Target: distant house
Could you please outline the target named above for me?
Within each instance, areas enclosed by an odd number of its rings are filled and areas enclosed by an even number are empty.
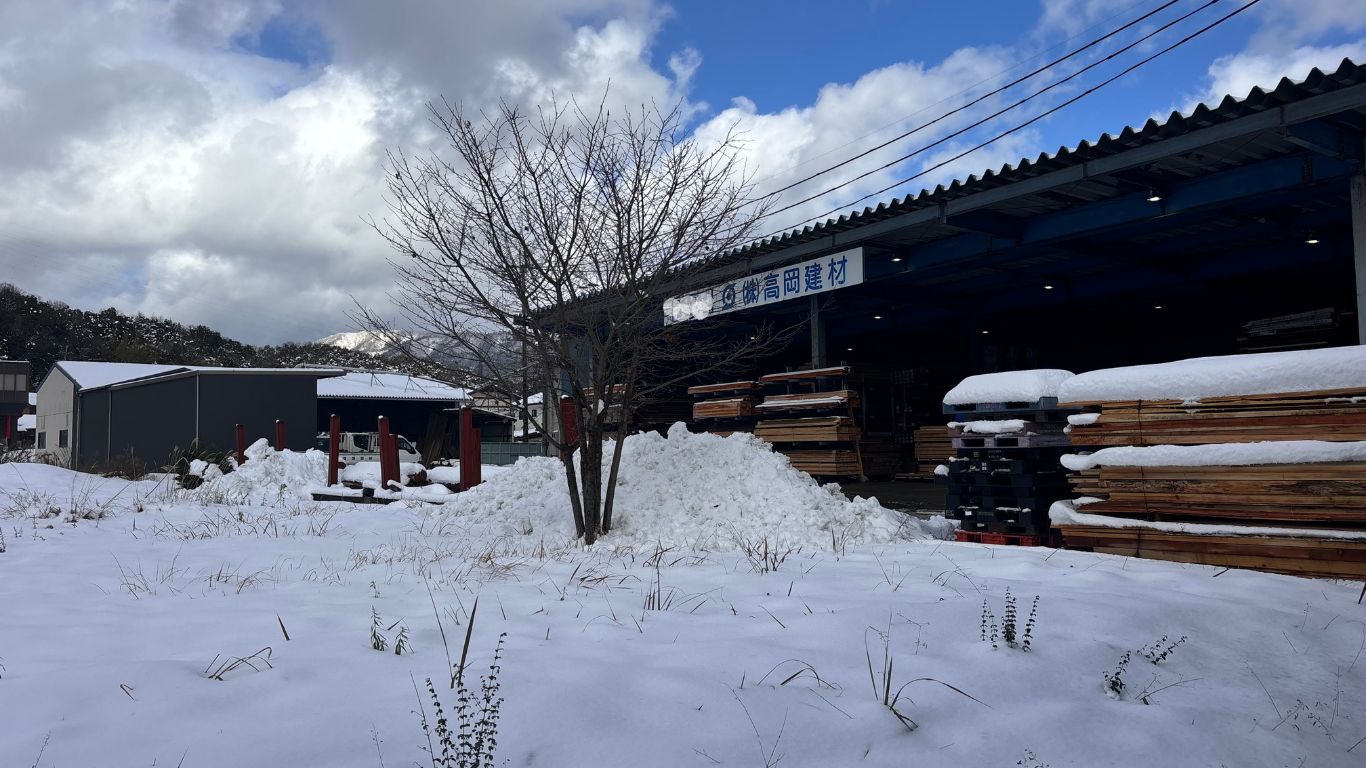
[[[53,367],[38,390],[35,448],[69,467],[96,467],[130,454],[154,466],[162,466],[173,449],[195,442],[227,450],[235,444],[235,424],[243,424],[249,442],[265,436],[274,443],[276,420],[285,422],[287,448],[302,450],[313,446],[317,406],[316,380],[342,375],[342,370],[309,368],[267,369],[60,361]]]
[[[318,432],[327,432],[331,414],[339,415],[342,430],[352,432],[374,432],[380,416],[388,417],[391,430],[421,447],[424,455],[434,457],[452,457],[451,447],[458,439],[457,424],[452,412],[472,403],[466,389],[433,379],[392,372],[351,370],[335,378],[322,378],[317,381],[316,423]]]
[[[17,421],[26,411],[28,403],[30,364],[26,361],[0,360],[0,449],[16,444],[19,438]]]

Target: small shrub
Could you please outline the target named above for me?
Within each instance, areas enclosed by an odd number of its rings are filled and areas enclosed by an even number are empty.
[[[1137,653],[1156,666],[1168,658],[1174,650],[1185,642],[1188,638],[1183,636],[1174,641],[1169,641],[1168,635],[1163,635],[1160,639],[1138,650]]]
[[[753,573],[763,574],[778,571],[785,561],[792,555],[800,552],[800,547],[771,543],[766,536],[756,541],[740,537],[736,539],[737,544],[749,563]]]
[[[457,676],[456,689],[455,724],[450,721],[432,680],[426,679],[426,696],[433,707],[433,718],[429,720],[420,693],[419,706],[420,725],[427,744],[423,749],[427,752],[431,768],[491,768],[495,765],[498,729],[503,698],[499,696],[501,663],[506,636],[505,632],[499,637],[488,673],[480,679],[478,691],[467,688],[463,675]]]
[[[394,653],[399,656],[412,652],[411,644],[408,638],[406,626],[401,626],[394,642]]]
[[[218,663],[221,656],[216,655],[205,670],[206,677],[213,680],[223,681],[228,674],[244,666],[256,671],[273,668],[270,660],[272,653],[272,648],[268,646],[246,657],[233,657]]]
[[[377,651],[385,651],[388,647],[388,640],[382,632],[382,620],[376,608],[372,607],[372,619],[370,631],[370,643],[372,648]]]
[[[1132,652],[1125,652],[1121,657],[1113,669],[1104,673],[1103,680],[1106,693],[1112,698],[1118,700],[1122,698],[1126,685],[1123,676],[1132,657]]]
[[[979,636],[982,642],[990,642],[993,650],[997,650],[1002,640],[1007,647],[1027,652],[1032,648],[1033,632],[1037,625],[1037,617],[1039,597],[1035,595],[1022,632],[1019,627],[1019,618],[1016,598],[1007,587],[1003,600],[1004,606],[1003,615],[999,628],[995,615],[986,599],[983,602]]]

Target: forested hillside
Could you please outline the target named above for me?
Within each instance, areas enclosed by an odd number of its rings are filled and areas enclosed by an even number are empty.
[[[300,363],[400,370],[411,368],[398,361],[335,346],[315,343],[254,346],[232,340],[205,326],[187,326],[169,320],[141,315],[129,316],[111,308],[96,312],[82,311],[26,293],[8,284],[0,284],[0,358],[30,360],[34,383],[40,382],[56,360],[68,360],[225,366],[234,367],[291,367]]]

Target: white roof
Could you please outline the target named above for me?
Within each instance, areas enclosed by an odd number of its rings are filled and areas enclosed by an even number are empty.
[[[60,361],[56,364],[76,383],[78,389],[85,389],[101,387],[147,377],[183,370],[186,366],[147,364],[74,361]]]
[[[32,414],[20,415],[17,420],[17,431],[30,431],[35,429],[36,425],[36,416]]]
[[[60,361],[56,364],[71,377],[80,391],[125,383],[152,377],[181,373],[230,374],[234,373],[279,374],[324,376],[336,375],[339,371],[335,369],[269,368],[167,365],[77,361]]]
[[[362,399],[460,401],[469,400],[467,390],[437,380],[397,373],[349,372],[339,377],[319,379],[317,383],[317,395],[321,398],[349,398]]]

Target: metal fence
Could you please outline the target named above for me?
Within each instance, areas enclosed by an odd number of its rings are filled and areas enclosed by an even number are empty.
[[[481,464],[502,466],[514,464],[519,458],[547,455],[541,442],[526,443],[498,442],[490,443],[486,442],[480,444]]]

